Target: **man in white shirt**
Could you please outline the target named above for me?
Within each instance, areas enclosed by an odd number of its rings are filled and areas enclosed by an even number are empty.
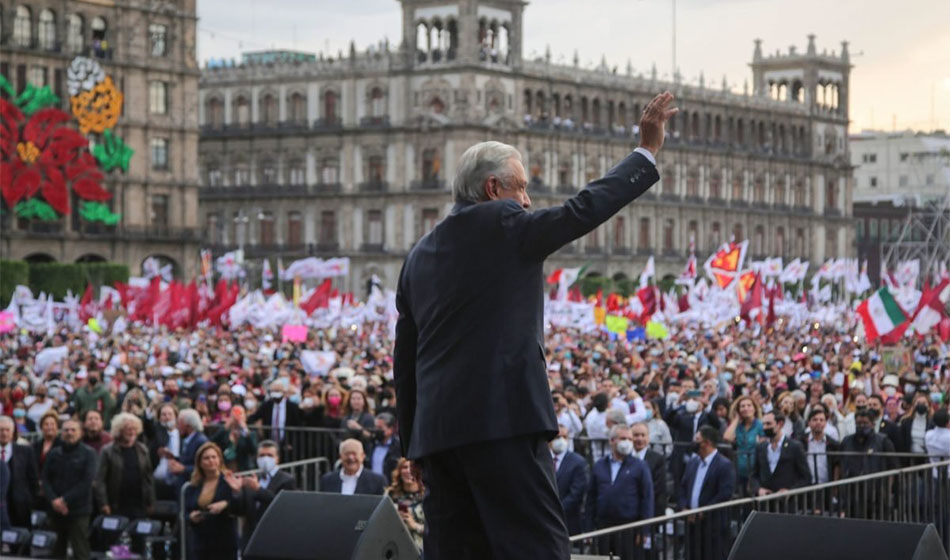
[[[168,500],[176,500],[176,476],[169,469],[169,461],[181,456],[181,437],[177,427],[177,410],[170,402],[161,406],[159,413],[159,424],[152,450],[152,461],[156,466],[153,472],[153,478],[155,483],[157,499]]]
[[[933,415],[934,428],[926,432],[925,439],[926,451],[930,457],[930,461],[934,463],[950,460],[950,412],[945,408],[940,408]],[[933,475],[936,479],[939,474],[937,469],[934,469]],[[948,473],[950,475],[950,466],[947,467]]]
[[[320,491],[347,495],[360,494],[382,495],[385,490],[386,483],[384,478],[368,469],[364,469],[364,464],[366,457],[362,442],[356,439],[348,439],[341,442],[339,450],[341,467],[335,471],[322,475],[320,483]]]

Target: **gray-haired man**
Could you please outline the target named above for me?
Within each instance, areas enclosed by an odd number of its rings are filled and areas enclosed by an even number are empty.
[[[663,144],[665,122],[675,113],[670,93],[663,93],[648,104],[641,121],[641,146],[597,180],[561,205],[528,213],[531,204],[522,157],[514,147],[497,142],[484,142],[468,148],[459,159],[453,189],[456,205],[445,219],[414,245],[400,273],[396,301],[398,311],[394,363],[398,423],[405,456],[421,461],[427,493],[424,504],[426,523],[425,549],[427,558],[569,558],[569,542],[547,443],[558,431],[547,376],[543,345],[544,261],[552,252],[594,230],[658,181],[654,156]]]

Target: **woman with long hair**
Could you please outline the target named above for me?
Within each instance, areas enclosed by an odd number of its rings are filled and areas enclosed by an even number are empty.
[[[396,505],[400,516],[410,533],[418,548],[422,550],[425,521],[422,504],[425,493],[425,489],[421,480],[417,480],[413,474],[411,461],[403,457],[398,460],[396,467],[391,473],[392,483],[385,492]]]
[[[33,452],[37,462],[37,465],[41,471],[47,455],[54,448],[62,444],[59,434],[60,423],[59,416],[54,410],[49,410],[40,418],[39,427],[42,437],[33,443]]]
[[[911,405],[899,421],[901,440],[896,447],[898,452],[922,454],[922,459],[911,458],[904,461],[908,466],[926,462],[926,455],[925,432],[934,428],[933,419],[933,409],[928,394],[918,391],[914,396]]]
[[[238,509],[240,501],[233,496],[240,491],[241,483],[233,474],[224,467],[224,458],[221,450],[214,442],[207,442],[198,449],[195,458],[195,466],[189,485],[185,491],[184,500],[186,514],[194,535],[194,550],[196,558],[215,560],[233,560],[237,558],[238,548],[237,522],[234,516],[240,513]]]
[[[375,418],[369,404],[368,395],[364,390],[355,388],[350,390],[344,405],[341,427],[348,430],[346,437],[362,440],[365,447],[372,437],[375,429]]]
[[[753,398],[746,396],[741,396],[733,402],[729,413],[730,423],[723,436],[724,441],[734,443],[737,454],[737,482],[741,493],[745,494],[749,478],[755,467],[755,449],[760,439],[765,437],[761,419],[761,409]]]
[[[347,392],[340,387],[335,385],[329,385],[322,391],[321,400],[325,405],[325,409],[323,417],[323,427],[330,428],[341,428],[344,415],[344,403],[347,399]]]

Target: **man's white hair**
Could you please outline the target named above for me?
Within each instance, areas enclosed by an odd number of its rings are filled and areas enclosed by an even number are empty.
[[[203,424],[199,413],[193,409],[184,409],[179,414],[179,420],[190,427],[196,432],[203,432]]]
[[[456,175],[453,185],[453,195],[456,202],[480,202],[487,199],[484,189],[484,182],[492,175],[501,178],[507,178],[512,175],[511,160],[522,162],[520,151],[510,145],[495,141],[487,141],[473,145],[464,152],[458,162]]]

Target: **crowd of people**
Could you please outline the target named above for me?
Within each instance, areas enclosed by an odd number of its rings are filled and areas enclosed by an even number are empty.
[[[90,525],[101,513],[136,519],[151,516],[158,502],[178,500],[187,481],[183,502],[192,539],[187,545],[199,558],[234,558],[277,491],[296,488],[297,480],[279,467],[282,461],[302,458],[289,433],[300,427],[325,428],[333,432],[333,469],[321,477],[320,490],[354,494],[389,494],[415,541],[421,546],[425,522],[421,504],[425,490],[399,445],[392,377],[392,341],[383,328],[311,329],[306,343],[283,343],[267,331],[204,329],[171,332],[133,325],[119,335],[61,331],[47,337],[14,332],[0,335],[0,520],[4,527],[30,527],[32,511],[45,511],[57,536],[56,554],[88,558]],[[910,341],[898,350],[869,345],[836,328],[761,332],[736,326],[720,331],[673,328],[668,339],[628,342],[600,333],[548,328],[545,359],[560,433],[549,443],[558,487],[570,534],[714,504],[740,496],[758,496],[919,463],[950,456],[947,404],[950,391],[950,346],[936,338]],[[335,362],[323,374],[309,374],[300,357],[303,349],[335,352]],[[254,470],[254,477],[234,474]]]

